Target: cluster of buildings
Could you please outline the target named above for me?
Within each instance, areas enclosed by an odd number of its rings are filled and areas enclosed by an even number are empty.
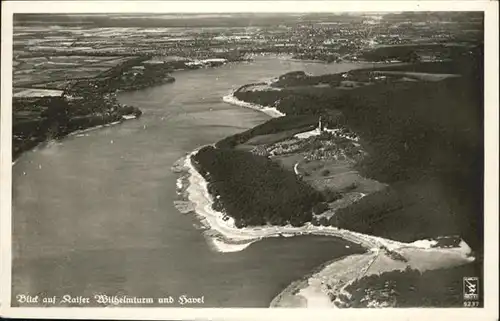
[[[276,156],[293,153],[298,151],[304,148],[307,144],[305,141],[297,139],[289,139],[291,140],[287,140],[280,142],[279,142],[268,147],[266,151],[270,156]]]
[[[316,160],[323,160],[327,159],[344,160],[354,159],[359,156],[362,156],[363,152],[359,146],[351,140],[347,140],[342,136],[331,134],[325,132],[326,136],[322,137],[318,136],[314,136],[304,139],[293,138],[272,144],[266,145],[260,145],[253,148],[251,152],[257,155],[271,157],[301,152],[305,154],[304,159],[309,161]],[[339,141],[340,138],[342,142]]]
[[[363,152],[360,146],[357,142],[359,139],[357,135],[348,129],[344,127],[332,130],[327,128],[320,117],[316,128],[310,131],[297,134],[290,138],[273,144],[261,145],[255,147],[250,151],[256,155],[267,156],[276,156],[300,152],[305,152],[304,159],[311,161],[312,160],[332,159],[339,160],[347,160],[362,156]]]

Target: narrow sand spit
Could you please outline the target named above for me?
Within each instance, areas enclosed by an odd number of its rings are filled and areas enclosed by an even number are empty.
[[[343,291],[347,285],[364,276],[397,270],[403,270],[408,266],[422,271],[455,266],[473,262],[474,258],[470,257],[471,249],[463,240],[457,248],[434,248],[435,240],[421,240],[410,243],[401,242],[332,227],[316,226],[308,223],[301,227],[285,226],[271,226],[236,228],[232,218],[224,220],[223,213],[216,211],[212,208],[213,200],[207,189],[208,182],[202,177],[191,163],[192,156],[196,154],[196,150],[174,164],[173,170],[186,174],[179,178],[177,183],[179,194],[183,195],[187,201],[177,202],[176,206],[181,212],[188,213],[194,212],[199,218],[205,229],[204,234],[207,240],[214,250],[220,252],[231,252],[242,251],[252,243],[267,237],[277,237],[303,235],[335,236],[360,245],[369,250],[367,253],[350,255],[327,265],[318,272],[314,273],[305,280],[293,283],[278,295],[271,303],[271,307],[335,307],[334,302],[339,302],[338,294],[347,294]],[[385,251],[395,251],[404,256],[408,261],[407,263],[392,259]]]
[[[183,213],[196,213],[205,228],[204,234],[211,245],[217,252],[229,252],[242,251],[252,243],[267,237],[289,237],[297,235],[312,235],[335,236],[360,245],[369,251],[363,254],[354,254],[325,264],[302,279],[291,284],[272,300],[270,307],[335,307],[340,303],[339,294],[350,295],[344,290],[348,285],[365,276],[396,270],[404,270],[407,266],[422,271],[461,265],[474,261],[470,248],[463,240],[457,248],[441,248],[433,247],[437,242],[433,240],[421,240],[410,243],[401,242],[341,229],[335,227],[317,226],[307,223],[303,227],[283,226],[271,226],[236,228],[233,220],[212,208],[213,200],[207,189],[208,183],[192,164],[192,157],[197,153],[198,149],[177,161],[172,170],[185,174],[177,180],[178,193],[184,196],[185,202],[177,202],[176,206]],[[225,102],[263,112],[273,117],[280,117],[285,115],[273,107],[268,107],[241,101],[234,97],[233,93],[222,97]],[[392,259],[388,251],[396,252],[404,257],[407,262]]]
[[[351,296],[344,290],[348,285],[365,276],[374,275],[397,270],[403,271],[408,267],[422,272],[442,268],[449,268],[473,262],[475,258],[467,256],[472,252],[463,240],[458,248],[438,248],[402,247],[396,250],[409,261],[407,262],[395,260],[382,250],[374,249],[364,254],[351,255],[341,260],[335,261],[311,276],[304,282],[297,287],[283,291],[272,303],[270,307],[296,306],[298,301],[302,307],[324,307],[334,308],[342,305],[341,295]]]
[[[434,242],[427,240],[422,240],[411,243],[405,243],[379,237],[341,229],[330,226],[317,226],[307,223],[301,227],[294,227],[290,225],[284,226],[267,226],[238,228],[236,227],[232,218],[228,218],[224,219],[225,215],[221,212],[215,211],[212,207],[213,202],[212,197],[209,193],[207,187],[208,183],[195,168],[192,163],[192,156],[196,154],[197,150],[177,162],[177,169],[186,173],[184,177],[179,178],[178,184],[181,188],[187,199],[196,213],[210,232],[205,233],[219,241],[215,244],[227,243],[231,245],[237,244],[240,245],[247,243],[251,243],[266,237],[275,237],[301,235],[312,235],[335,236],[360,245],[368,249],[384,247],[390,250],[403,249],[407,250],[416,249],[441,252],[443,251],[462,254],[471,252],[469,247],[463,241],[463,250],[431,248]]]

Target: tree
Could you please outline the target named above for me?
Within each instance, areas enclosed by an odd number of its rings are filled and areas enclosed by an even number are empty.
[[[322,213],[328,210],[329,208],[327,203],[323,202],[316,204],[313,208],[313,213],[317,215]]]
[[[329,169],[325,169],[321,171],[321,175],[323,176],[327,176],[331,174],[329,173],[331,173]]]

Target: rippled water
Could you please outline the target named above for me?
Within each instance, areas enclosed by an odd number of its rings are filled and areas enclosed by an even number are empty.
[[[255,243],[242,252],[230,253],[215,253],[206,242],[193,215],[180,214],[174,207],[176,175],[169,169],[175,161],[198,146],[214,142],[228,135],[245,130],[267,120],[268,116],[259,112],[222,103],[221,97],[243,84],[265,80],[290,71],[303,70],[314,74],[346,71],[357,66],[349,64],[328,65],[290,61],[273,58],[258,58],[255,62],[226,65],[220,68],[175,72],[176,83],[120,94],[120,102],[140,107],[145,114],[139,119],[73,136],[24,154],[13,167],[13,306],[17,294],[92,296],[97,293],[155,298],[181,295],[204,296],[205,307],[267,307],[274,296],[290,283],[324,262],[348,253],[343,244],[334,238],[311,236],[269,239]]]

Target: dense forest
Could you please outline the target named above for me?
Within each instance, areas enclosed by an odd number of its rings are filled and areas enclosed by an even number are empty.
[[[248,92],[236,93],[239,99],[266,105],[274,105],[288,116],[281,119],[274,119],[254,129],[226,139],[218,144],[228,147],[234,146],[259,133],[269,133],[277,123],[283,130],[294,126],[303,119],[312,115],[311,123],[321,115],[333,122],[340,122],[360,136],[362,145],[369,155],[356,166],[364,176],[390,184],[392,188],[369,196],[346,208],[339,210],[334,221],[329,222],[348,229],[405,241],[449,234],[459,234],[474,248],[482,248],[483,206],[483,93],[482,89],[483,57],[482,47],[478,46],[465,53],[454,56],[454,60],[439,62],[425,62],[382,68],[386,70],[461,74],[461,77],[449,78],[439,81],[391,81],[345,90],[307,86],[329,81],[336,82],[339,75],[317,77],[298,72],[289,73],[278,79],[279,86],[284,87],[282,91]],[[368,69],[352,71],[353,74],[367,73]]]
[[[25,100],[21,99],[14,99],[13,103],[12,154],[13,160],[20,156],[22,152],[34,147],[40,143],[52,139],[59,139],[75,131],[119,121],[121,121],[123,115],[132,115],[139,117],[142,113],[138,108],[119,104],[114,97],[105,98],[100,95],[91,99],[69,100],[60,97],[42,98]]]
[[[345,298],[350,307],[366,307],[369,302],[373,300],[381,302],[386,302],[395,307],[459,307],[464,305],[463,293],[462,276],[478,276],[480,281],[482,279],[476,272],[472,263],[466,265],[444,269],[421,272],[417,270],[408,269],[404,271],[397,271],[387,272],[380,275],[373,275],[362,278],[351,284],[345,289],[353,296],[349,299]],[[483,284],[479,283],[479,307],[483,307]]]
[[[399,201],[413,206],[405,206],[398,210],[380,211],[376,214],[368,210],[374,202],[387,196],[375,195],[338,212],[340,226],[379,235],[406,240],[419,237],[452,232],[461,234],[471,246],[482,246],[483,152],[483,111],[481,77],[471,68],[460,78],[451,78],[438,82],[393,83],[363,87],[355,90],[356,95],[344,96],[337,106],[343,112],[349,127],[363,139],[363,145],[369,155],[357,166],[364,175],[390,184],[396,189]],[[366,219],[368,211],[373,219]]]
[[[311,189],[267,158],[229,150],[255,136],[298,128],[314,128],[320,115],[329,127],[345,126],[357,134],[364,149],[368,154],[356,166],[362,175],[389,184],[390,188],[370,195],[345,208],[339,209],[333,219],[316,224],[333,225],[360,232],[408,242],[429,237],[458,234],[473,248],[481,252],[483,241],[483,94],[481,83],[483,79],[483,54],[480,46],[452,60],[441,62],[422,62],[384,68],[388,70],[415,72],[454,73],[462,76],[436,81],[388,81],[346,90],[313,87],[317,83],[338,81],[339,75],[321,76],[310,76],[302,72],[292,72],[280,77],[276,86],[284,87],[281,91],[237,92],[237,98],[258,104],[275,106],[288,116],[274,119],[247,131],[226,138],[215,145],[219,148],[200,152],[200,165],[212,174],[218,190],[228,186],[225,192],[217,190],[223,201],[228,194],[232,204],[223,204],[231,216],[240,211],[235,217],[241,219],[250,212],[263,218],[251,220],[251,225],[261,222],[282,224],[291,217],[282,220],[274,219],[282,211],[293,207],[297,210],[284,213],[301,217],[293,223],[310,220],[308,210],[322,199]],[[371,69],[353,71],[353,75],[367,73]],[[231,168],[231,173],[216,170]],[[276,179],[282,177],[290,176],[288,180]],[[302,196],[298,191],[306,192]]]
[[[271,224],[276,225],[292,224],[294,226],[300,226],[312,219],[312,207],[323,200],[323,195],[304,182],[292,172],[284,169],[278,164],[265,157],[238,150],[215,148],[211,146],[206,146],[198,151],[193,157],[194,165],[201,174],[209,183],[208,189],[215,201],[213,207],[217,210],[222,211],[234,218],[237,227]]]
[[[294,71],[285,74],[279,77],[276,81],[271,84],[272,87],[283,88],[299,86],[312,86],[320,84],[337,84],[343,79],[341,74],[329,74],[319,75],[315,76],[307,74],[302,71]]]
[[[318,115],[327,114],[331,112],[335,109],[333,103],[345,94],[345,90],[337,90],[329,88],[321,88],[307,87],[302,89],[284,89],[280,91],[249,91],[237,92],[233,95],[240,100],[247,101],[261,105],[268,106],[274,106],[280,111],[288,115]]]
[[[365,52],[360,57],[368,61],[382,61],[395,59],[404,62],[414,62],[419,61],[419,52],[429,53],[434,55],[441,59],[452,59],[458,56],[458,57],[468,50],[467,46],[435,43],[429,43],[425,44],[407,44],[403,45],[381,46]]]

